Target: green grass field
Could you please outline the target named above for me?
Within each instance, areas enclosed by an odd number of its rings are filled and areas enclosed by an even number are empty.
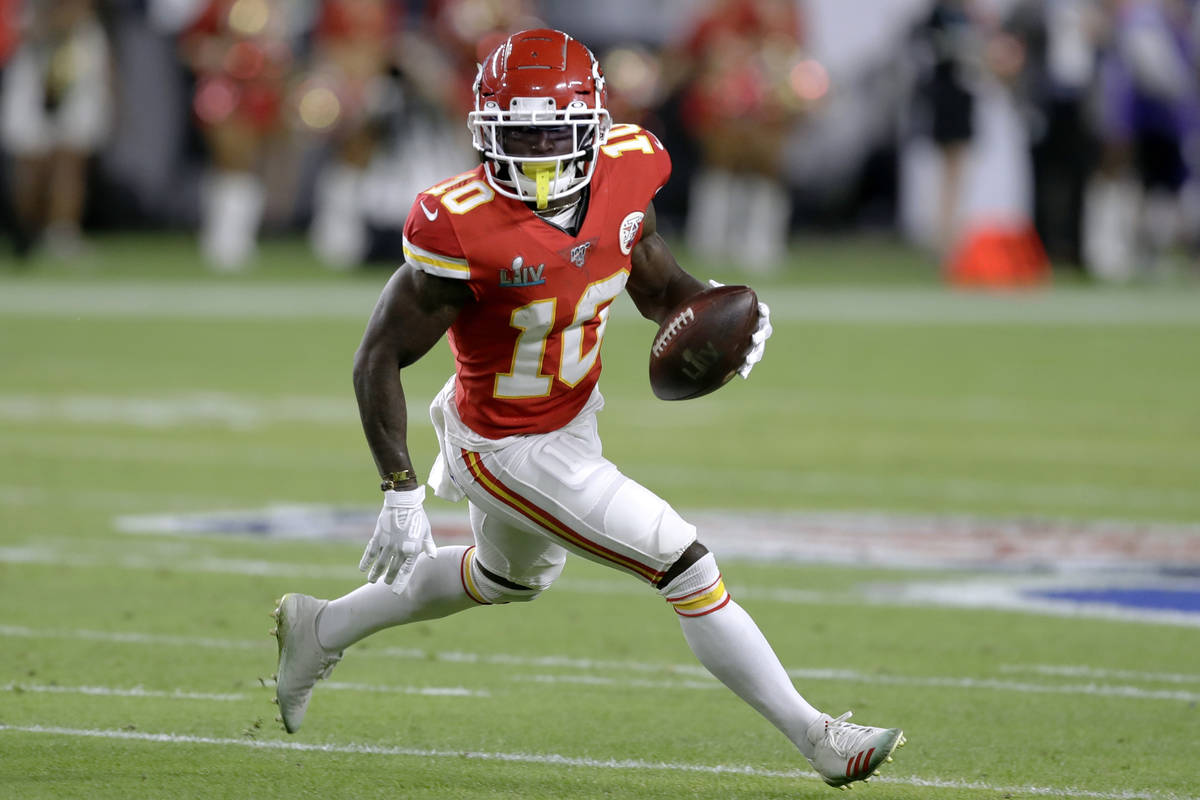
[[[356,566],[367,536],[314,537],[298,515],[261,532],[136,533],[127,520],[170,514],[334,507],[373,517],[379,495],[350,390],[350,361],[386,270],[340,275],[320,270],[297,241],[267,242],[256,270],[231,277],[206,273],[187,238],[155,235],[102,238],[87,265],[0,266],[0,798],[816,798],[833,796],[784,738],[696,666],[664,602],[631,579],[576,558],[542,599],[384,632],[355,647],[314,697],[303,731],[288,737],[274,721],[272,602],[286,590],[337,597],[361,582]],[[909,742],[880,780],[854,791],[898,800],[1051,797],[1160,800],[1200,796],[1200,287],[1187,282],[1108,289],[1065,280],[1049,290],[1005,296],[947,291],[920,256],[891,243],[802,243],[787,273],[754,282],[772,309],[776,332],[752,378],[695,402],[664,404],[649,395],[645,367],[652,330],[622,298],[606,333],[602,427],[607,455],[709,530],[731,592],[753,614],[810,701],[835,715],[851,707],[859,723],[904,726]],[[417,468],[427,470],[435,449],[424,408],[451,368],[443,345],[407,375]],[[807,543],[811,525],[829,526],[826,548],[754,554],[765,518]],[[1059,603],[1063,596],[1116,588],[1133,603],[1170,600],[1177,613]],[[996,530],[994,558],[948,558],[960,537],[987,546]],[[466,508],[431,501],[435,519],[461,529]],[[684,259],[698,275],[736,282],[739,276]],[[1071,543],[1023,560],[1009,551],[1058,543]],[[987,593],[1004,591],[1039,603],[1007,606]]]

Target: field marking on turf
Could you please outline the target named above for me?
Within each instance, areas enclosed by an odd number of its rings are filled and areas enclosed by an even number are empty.
[[[625,688],[663,690],[705,690],[724,689],[723,685],[713,678],[707,681],[669,680],[653,680],[624,678],[618,679],[606,676],[597,676],[587,675],[569,676],[535,674],[510,676],[511,681],[522,683],[530,682],[552,684],[565,683],[581,685],[614,686]]]
[[[1200,305],[1192,293],[1163,288],[1121,289],[1057,287],[1043,292],[1002,294],[955,292],[942,287],[834,287],[806,286],[763,289],[765,300],[772,306],[772,320],[845,324],[871,323],[926,326],[943,324],[1090,325],[1109,327],[1126,324],[1191,326],[1200,325]],[[366,319],[378,299],[378,286],[349,283],[324,283],[307,285],[279,282],[228,287],[204,282],[160,282],[129,280],[109,280],[101,282],[5,283],[0,296],[0,313],[36,317],[110,317],[192,319]],[[630,302],[623,300],[614,304],[610,324],[646,325]]]
[[[1032,673],[1051,676],[1104,678],[1112,678],[1170,683],[1200,683],[1200,674],[1168,673],[1125,670],[1105,669],[1082,665],[1000,665],[1000,670],[1005,672]]]
[[[321,684],[322,688],[344,691],[378,693],[395,693],[408,695],[464,697],[480,698],[485,697],[490,697],[491,693],[485,690],[469,689],[465,687],[432,687],[398,686],[328,681]]]
[[[801,553],[808,563],[837,562],[839,552],[845,558],[847,534],[855,541],[852,554],[864,563],[919,566],[945,559],[945,566],[978,563],[1041,563],[1059,569],[1039,576],[994,573],[956,582],[941,580],[866,585],[849,590],[823,591],[735,586],[734,593],[743,601],[793,605],[834,604],[861,607],[888,605],[983,608],[1047,615],[1200,627],[1200,613],[1186,608],[1140,608],[1113,602],[1088,602],[1045,596],[1046,591],[1152,587],[1186,597],[1200,586],[1194,578],[1168,579],[1155,570],[1154,564],[1192,564],[1200,547],[1200,536],[1143,525],[1120,534],[1095,525],[1090,534],[1068,530],[1011,529],[999,522],[982,524],[979,536],[957,533],[943,523],[937,532],[902,525],[891,533],[874,529],[868,522],[822,521],[817,515],[801,523],[802,534],[777,521],[754,522],[760,529],[751,546],[719,533],[706,539],[716,550],[728,555],[757,561],[792,558]],[[281,563],[273,560],[224,558],[198,552],[129,554],[106,557],[73,554],[68,547],[32,542],[24,545],[0,548],[0,563],[31,564],[80,569],[125,569],[318,579],[361,579],[353,567]],[[292,530],[294,538],[321,539],[322,524],[309,521],[303,508],[274,508],[271,525]],[[615,580],[567,579],[556,584],[555,592],[628,595],[631,584]],[[468,536],[451,528],[441,530],[443,544],[470,541]],[[717,522],[721,515],[705,515],[714,531],[736,527]],[[1109,571],[1080,570],[1081,565],[1109,567]],[[1132,569],[1139,559],[1147,564],[1141,570]],[[1122,574],[1110,569],[1124,561]],[[1108,543],[1106,549],[1093,546],[1101,539]]]
[[[230,746],[252,749],[356,755],[402,756],[424,758],[445,758],[617,770],[639,770],[738,775],[768,778],[820,780],[814,772],[795,770],[769,770],[746,765],[712,765],[676,762],[657,762],[634,759],[599,759],[550,753],[524,753],[453,750],[351,743],[309,743],[277,740],[243,739],[106,729],[79,729],[53,726],[0,724],[0,732],[54,735],[81,738],[96,738],[168,744]],[[1111,792],[1068,787],[1029,786],[1009,787],[971,781],[880,775],[873,782],[923,787],[981,791],[1010,794],[1030,794],[1049,797],[1088,798],[1092,800],[1200,800],[1167,792],[1140,790],[1126,790]]]
[[[162,429],[193,425],[223,425],[235,430],[247,430],[283,424],[351,424],[357,421],[357,411],[352,400],[337,396],[300,396],[286,395],[279,397],[249,396],[218,392],[189,392],[163,396],[0,394],[0,422],[65,422],[75,424],[119,424],[143,428]],[[414,416],[416,422],[424,415]]]
[[[1183,691],[1153,690],[1132,686],[1115,686],[1091,684],[1071,685],[1035,684],[994,679],[882,675],[875,673],[864,673],[852,670],[791,668],[786,671],[790,677],[803,680],[825,680],[924,687],[972,689],[986,689],[1028,694],[1070,694],[1137,699],[1169,700],[1190,703],[1200,702],[1200,693]],[[626,679],[600,676],[533,675],[513,679],[528,679],[544,683],[558,683],[658,689],[709,689],[721,685],[715,683],[711,686],[688,681],[669,681],[647,682],[642,687]]]
[[[1200,565],[1200,524],[1108,519],[1080,521],[1066,519],[993,517],[964,514],[924,514],[869,511],[759,511],[710,509],[686,512],[688,517],[704,532],[704,539],[721,555],[771,562],[833,563],[920,567],[948,566],[957,568],[1036,567],[1041,571],[1077,571],[1081,568],[1120,568]],[[142,534],[252,534],[256,537],[362,541],[375,524],[377,508],[277,503],[254,509],[120,515],[112,522],[120,532]],[[451,510],[432,510],[429,515],[440,543],[469,544],[473,539],[466,514]],[[751,538],[743,534],[748,529],[755,531]]]
[[[125,555],[114,558],[98,558],[74,555],[61,551],[34,546],[30,547],[0,547],[0,563],[43,565],[91,569],[125,569],[215,574],[284,577],[329,578],[348,578],[361,574],[352,566],[338,567],[292,564],[261,560],[227,559],[209,556],[190,556],[179,558],[170,555],[154,556]]]
[[[0,564],[27,564],[92,569],[124,569],[238,575],[307,578],[361,578],[361,574],[353,565],[337,566],[323,566],[250,559],[223,558],[211,556],[189,555],[182,557],[167,555],[158,556],[124,555],[108,558],[99,558],[72,554],[62,549],[33,546],[0,547]],[[785,604],[808,604],[831,603],[874,605],[877,601],[868,600],[852,592],[829,592],[780,588],[767,589],[749,587],[739,590],[739,596]],[[632,584],[625,582],[566,578],[555,584],[554,591],[559,592],[594,594],[628,594]]]
[[[72,489],[72,496],[82,503],[92,506],[100,505],[115,508],[130,506],[141,508],[151,504],[161,507],[179,507],[181,514],[197,506],[208,507],[229,507],[235,502],[232,498],[200,495],[196,494],[149,491],[138,492],[102,490],[80,487]],[[40,505],[59,506],[62,501],[62,488],[49,489],[43,486],[0,484],[0,503],[11,506],[36,506]]]
[[[165,699],[221,701],[242,701],[248,699],[248,695],[241,693],[204,693],[174,689],[169,691],[145,689],[139,686],[128,688],[123,688],[100,686],[67,686],[39,684],[11,683],[0,686],[0,691],[6,691],[18,694],[25,693],[78,694],[96,696],[131,697]]]
[[[1200,692],[1152,689],[1137,686],[1094,684],[1043,684],[974,677],[892,675],[837,668],[806,669],[793,668],[786,670],[791,677],[803,680],[823,680],[878,685],[894,685],[971,690],[985,690],[1026,694],[1071,694],[1137,700],[1160,700],[1190,703],[1200,702]],[[479,653],[459,651],[427,651],[415,648],[363,648],[358,653],[364,656],[450,663],[483,664],[541,668],[579,669],[604,674],[619,670],[646,673],[669,673],[707,679],[711,677],[703,667],[695,665],[612,660],[583,659],[560,655],[532,656],[498,653]],[[273,641],[228,640],[135,633],[115,633],[85,630],[37,630],[21,626],[0,625],[0,637],[79,639],[120,643],[201,647],[222,649],[266,650],[273,646]],[[571,676],[561,678],[559,682],[572,682]],[[588,679],[593,684],[601,681]]]
[[[102,686],[64,686],[53,684],[8,683],[0,686],[0,692],[6,691],[16,693],[77,694],[99,696],[218,701],[244,701],[252,698],[245,693],[206,693],[180,689],[164,690],[146,689],[140,686],[125,688]],[[339,682],[326,682],[321,685],[323,690],[378,693],[390,693],[436,697],[491,697],[490,691],[460,687],[401,686]]]

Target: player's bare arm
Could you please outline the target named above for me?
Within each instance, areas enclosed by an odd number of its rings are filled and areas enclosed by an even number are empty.
[[[661,324],[672,309],[705,288],[704,284],[688,273],[679,265],[665,241],[657,231],[655,210],[652,202],[646,208],[641,237],[631,252],[631,272],[626,288],[640,313],[657,324]]]
[[[401,370],[417,361],[440,340],[471,295],[463,283],[429,275],[405,264],[393,274],[384,288],[368,323],[354,360],[353,380],[360,416],[369,447],[381,475],[408,472],[409,478],[396,484],[397,489],[414,489],[419,483],[408,452],[406,403],[401,378]]]

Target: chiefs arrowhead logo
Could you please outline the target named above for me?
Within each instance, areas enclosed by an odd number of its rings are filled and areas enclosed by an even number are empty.
[[[619,233],[619,243],[622,254],[629,255],[640,230],[642,222],[645,216],[643,212],[632,212],[625,217],[620,224]]]

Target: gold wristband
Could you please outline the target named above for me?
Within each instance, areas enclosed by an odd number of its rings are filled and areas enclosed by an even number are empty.
[[[397,485],[408,481],[414,478],[412,471],[407,469],[395,472],[384,474],[380,489],[383,491],[397,490]]]

